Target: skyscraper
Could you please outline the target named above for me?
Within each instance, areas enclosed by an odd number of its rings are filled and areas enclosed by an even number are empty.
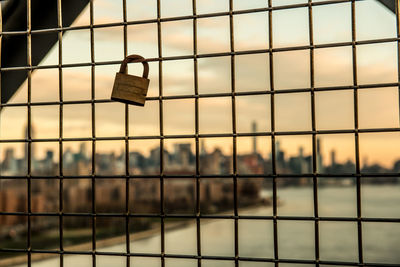
[[[257,154],[257,136],[254,135],[253,137],[253,154]],[[252,133],[256,134],[255,133],[257,132],[257,125],[256,121],[253,121],[252,124]]]
[[[331,166],[335,166],[336,164],[336,153],[334,149],[332,150],[331,151]]]
[[[316,157],[317,155],[317,167],[319,172],[323,172],[324,168],[323,163],[323,158],[321,153],[322,149],[321,146],[321,142],[320,138],[317,138],[317,142],[316,147],[317,153]]]

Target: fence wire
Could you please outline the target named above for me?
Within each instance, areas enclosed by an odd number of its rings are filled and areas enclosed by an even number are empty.
[[[159,258],[163,267],[166,259],[194,259],[202,266],[202,260],[230,261],[239,267],[241,262],[259,262],[274,263],[276,267],[282,263],[341,266],[399,266],[395,264],[373,263],[365,262],[363,243],[363,222],[388,223],[400,223],[400,218],[380,218],[362,217],[361,178],[366,177],[376,177],[374,173],[362,173],[360,169],[360,144],[359,137],[361,133],[400,132],[400,127],[387,128],[359,129],[358,102],[359,91],[373,88],[400,87],[400,71],[398,83],[359,84],[357,74],[357,47],[370,44],[397,43],[398,52],[400,40],[398,2],[396,1],[396,15],[397,37],[359,41],[356,38],[356,0],[331,0],[279,6],[273,6],[272,0],[268,0],[268,7],[242,10],[233,10],[233,0],[229,0],[229,12],[197,14],[196,0],[192,0],[192,15],[187,16],[165,17],[161,14],[161,0],[157,0],[157,18],[153,19],[129,21],[127,15],[127,2],[123,0],[123,22],[96,24],[94,20],[94,0],[89,1],[90,24],[85,26],[76,26],[64,27],[62,21],[61,0],[57,0],[58,7],[56,28],[40,29],[32,29],[31,20],[31,0],[27,0],[27,26],[25,31],[0,32],[0,36],[25,36],[27,40],[27,61],[25,66],[0,67],[0,73],[11,71],[27,71],[27,101],[16,103],[1,103],[0,108],[11,107],[27,107],[28,135],[23,139],[1,139],[0,144],[15,143],[26,143],[28,148],[27,175],[5,176],[1,174],[0,179],[16,179],[25,180],[27,185],[27,212],[0,212],[0,216],[23,216],[27,218],[27,246],[23,249],[0,248],[1,253],[27,254],[27,265],[32,266],[32,254],[59,254],[60,266],[64,266],[64,256],[69,255],[88,255],[92,257],[92,266],[96,266],[96,258],[101,255],[126,257],[126,266],[131,266],[131,257],[144,257]],[[159,110],[159,135],[146,135],[132,136],[129,130],[129,106],[125,104],[124,115],[125,130],[123,136],[100,137],[96,136],[96,105],[100,103],[108,103],[112,100],[97,98],[95,88],[96,67],[103,65],[112,65],[119,64],[123,61],[96,61],[94,29],[123,26],[123,55],[128,56],[128,25],[157,24],[157,34],[158,57],[146,59],[150,62],[157,62],[159,77],[158,84],[159,96],[146,97],[148,102],[158,102]],[[159,174],[147,175],[130,173],[130,140],[159,140],[160,151],[164,151],[166,140],[180,138],[195,140],[195,173],[191,175],[172,175],[165,172],[165,154],[160,152],[160,161]],[[52,178],[59,180],[59,208],[57,212],[33,212],[32,207],[32,181],[44,178],[32,173],[32,145],[41,142],[58,142],[59,158],[59,174]],[[321,91],[340,91],[352,89],[354,97],[354,125],[353,129],[333,130],[317,130],[316,123],[315,93]],[[356,172],[352,174],[319,173],[317,166],[317,137],[322,134],[350,134],[354,135]],[[356,199],[357,215],[353,217],[324,217],[319,215],[318,180],[322,177],[346,178],[353,177],[356,181]],[[320,260],[320,225],[321,221],[338,222],[355,222],[357,226],[357,242],[358,260],[353,262]],[[340,3],[351,3],[351,41],[322,44],[314,44],[313,8],[317,6],[329,6]],[[351,47],[353,84],[349,86],[339,86],[319,87],[315,86],[315,53],[319,48]],[[282,174],[277,172],[276,141],[277,136],[301,136],[312,136],[312,172],[303,174]],[[300,131],[276,131],[275,95],[310,92],[312,130]],[[314,223],[314,259],[287,259],[280,257],[278,234],[278,221],[308,221]],[[278,214],[278,201],[277,184],[279,179],[286,178],[296,179],[303,177],[312,178],[313,198],[313,216],[283,216]],[[278,53],[301,50],[309,52],[310,75],[309,79],[310,87],[303,88],[276,90],[274,82],[274,56]],[[273,36],[274,11],[307,8],[309,44],[300,46],[274,47]],[[238,154],[237,141],[239,137],[252,137],[255,136],[269,136],[271,141],[272,174],[238,174],[237,158]],[[273,222],[273,258],[242,257],[239,252],[239,220],[264,220]],[[238,211],[238,178],[261,178],[270,179],[272,183],[272,216],[251,215],[240,215]],[[270,99],[271,131],[238,133],[236,121],[237,114],[236,103],[237,96],[257,96],[267,95]],[[237,51],[235,47],[234,25],[233,21],[237,14],[268,13],[268,48],[264,49]],[[269,58],[269,90],[242,92],[236,90],[236,73],[235,69],[237,55],[268,54]],[[200,139],[227,137],[232,139],[233,172],[229,174],[206,175],[200,172]],[[234,256],[203,255],[201,237],[202,230],[201,219],[234,220]],[[201,213],[200,188],[201,180],[206,178],[219,179],[231,179],[233,183],[233,215],[213,214],[205,214]],[[203,94],[199,93],[198,60],[202,58],[214,58],[230,56],[231,91],[227,93]],[[232,131],[228,133],[214,134],[199,133],[199,101],[229,96],[232,106]],[[198,53],[198,18],[229,17],[230,48],[227,52],[202,54]],[[194,99],[195,107],[195,134],[184,134],[166,135],[164,129],[164,101],[174,99]],[[171,218],[180,219],[194,219],[196,223],[196,255],[170,254],[166,252],[166,220]],[[165,209],[165,182],[167,178],[195,179],[195,214],[168,214]],[[187,95],[164,95],[163,77],[164,61],[178,61],[187,59],[193,60],[194,72],[194,93]],[[132,253],[129,226],[131,221],[138,218],[157,218],[161,221],[160,230],[161,241],[159,253]],[[193,26],[193,53],[182,56],[164,56],[162,29],[164,23],[172,21],[191,21]],[[160,205],[158,214],[142,213],[132,213],[130,205],[130,184],[133,179],[154,178],[159,179]],[[123,218],[125,223],[126,252],[106,252],[98,250],[96,239],[96,221],[100,218]],[[102,179],[125,179],[125,212],[115,213],[99,213],[96,208],[96,199],[102,196],[96,195],[96,183]],[[125,173],[120,175],[101,175],[96,170],[96,149],[99,145],[97,141],[114,141],[119,140],[124,142],[125,156]],[[91,143],[91,173],[87,175],[64,175],[63,157],[64,143],[86,141]],[[63,71],[68,68],[91,67],[91,100],[63,100]],[[71,251],[64,247],[64,220],[69,217],[85,217],[91,220],[92,234],[90,251]],[[32,216],[54,217],[59,219],[59,247],[55,250],[41,250],[32,248]],[[91,108],[91,137],[64,137],[63,132],[64,107],[88,103]],[[90,30],[90,62],[69,64],[63,63],[63,35],[67,32],[84,29]],[[90,212],[66,212],[64,204],[64,182],[70,179],[85,179],[91,181],[91,200],[92,206]],[[57,106],[59,110],[59,138],[36,138],[32,137],[32,106]],[[58,69],[59,101],[32,102],[32,71],[40,69]],[[32,36],[53,33],[58,35],[58,65],[32,65]],[[380,173],[379,177],[398,177],[399,173]]]

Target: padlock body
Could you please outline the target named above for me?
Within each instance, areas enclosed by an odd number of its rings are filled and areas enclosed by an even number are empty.
[[[112,101],[113,100],[135,105],[144,106],[149,84],[149,79],[132,75],[117,72],[116,75],[111,97]]]

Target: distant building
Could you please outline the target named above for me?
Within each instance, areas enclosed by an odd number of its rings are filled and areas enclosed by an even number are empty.
[[[257,154],[257,136],[253,136],[253,150],[252,148],[253,154]],[[257,131],[257,124],[254,120],[252,123],[252,132],[254,135]]]
[[[96,192],[95,204],[98,212],[124,212],[127,199],[134,212],[159,212],[161,183],[159,178],[143,178],[133,178],[129,184],[129,197],[125,195],[127,191],[125,179],[97,179],[94,190],[90,179],[69,179],[63,187],[64,212],[89,212],[92,208],[92,190]],[[171,151],[163,149],[163,174],[169,177],[164,180],[164,203],[167,212],[194,212],[196,185],[194,178],[170,178],[175,176],[194,176],[196,172],[196,157],[191,143],[176,143]],[[233,198],[233,183],[229,176],[233,171],[233,155],[224,153],[221,148],[206,149],[206,138],[202,138],[200,142],[199,167],[200,174],[207,177],[201,179],[199,191],[202,210],[210,212],[232,208]],[[47,149],[44,158],[36,158],[33,142],[31,153],[32,175],[47,177],[47,179],[35,179],[32,183],[32,212],[54,211],[58,209],[59,187],[58,177],[60,169],[54,151]],[[90,175],[94,166],[97,175],[126,175],[126,159],[125,152],[96,153],[94,165],[84,143],[81,143],[77,152],[67,147],[62,154],[62,171],[64,176],[73,176]],[[246,179],[239,179],[237,190],[241,205],[251,205],[260,201],[260,191],[267,183],[258,176],[272,174],[272,153],[268,158],[264,158],[257,147],[257,136],[253,135],[250,153],[236,155],[236,170],[239,175],[246,174]],[[279,141],[275,141],[275,153],[276,173],[281,174],[296,174],[296,179],[278,179],[279,185],[302,185],[310,183],[310,179],[301,175],[313,173],[313,154],[306,154],[303,147],[299,146],[297,155],[286,158]],[[2,179],[0,185],[0,211],[27,211],[26,184],[14,180],[6,181]],[[160,171],[160,146],[152,148],[148,156],[136,151],[129,152],[129,163],[128,170],[131,175],[158,175]],[[317,172],[324,174],[338,174],[355,173],[355,164],[351,160],[341,163],[336,160],[336,150],[330,151],[330,164],[324,165],[321,139],[316,139],[316,154]],[[7,148],[0,163],[3,176],[26,175],[28,158],[27,144],[23,143],[25,151],[22,158],[16,158],[14,148]],[[398,173],[400,169],[400,160],[389,170],[377,164],[371,165],[364,163],[361,171],[376,174],[392,171]],[[26,220],[23,216],[2,216],[0,220],[1,225],[25,224]],[[380,177],[372,182],[397,182],[397,179]],[[338,183],[339,179],[326,179],[320,183]],[[257,130],[257,122],[252,122],[251,127],[254,134]],[[31,137],[35,133],[32,127]]]

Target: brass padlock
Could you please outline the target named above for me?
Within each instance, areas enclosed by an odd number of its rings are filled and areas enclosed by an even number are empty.
[[[128,55],[123,61],[121,65],[120,70],[116,74],[115,80],[112,92],[111,99],[122,102],[135,105],[144,106],[150,80],[148,78],[149,68],[148,64],[142,56],[136,55]],[[126,74],[126,70],[128,62],[141,62],[144,68],[143,73],[143,77],[140,77]]]

